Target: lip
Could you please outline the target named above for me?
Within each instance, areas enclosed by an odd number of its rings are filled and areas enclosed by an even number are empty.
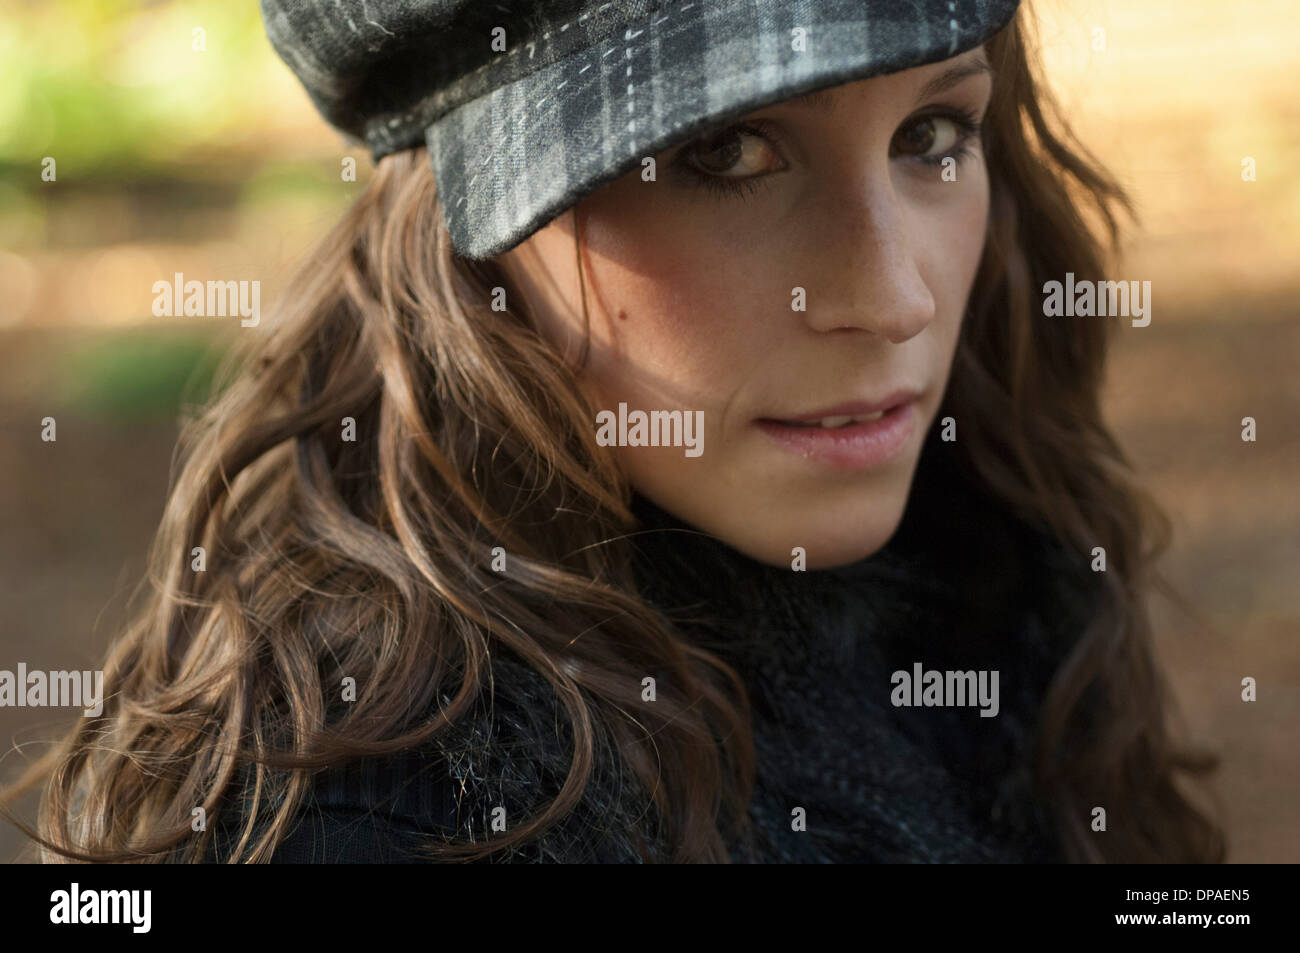
[[[916,392],[899,392],[877,402],[851,402],[810,413],[782,419],[762,418],[755,421],[756,426],[781,447],[802,457],[837,469],[861,469],[879,465],[895,456],[911,438],[917,426]],[[850,416],[874,413],[879,410],[886,411],[879,419],[832,429],[794,426],[793,422],[809,422],[832,416]]]
[[[780,418],[762,418],[779,422],[795,422],[806,423],[834,416],[852,416],[870,414],[880,410],[887,410],[902,404],[915,401],[921,395],[917,391],[900,389],[876,401],[859,401],[849,402],[795,416],[788,416]]]

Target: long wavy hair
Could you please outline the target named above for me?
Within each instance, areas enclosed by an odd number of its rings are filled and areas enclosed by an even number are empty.
[[[540,811],[493,839],[431,847],[444,860],[482,859],[551,827],[575,807],[601,759],[616,759],[654,810],[671,861],[727,861],[726,838],[743,831],[755,769],[747,696],[733,668],[685,639],[639,595],[630,568],[631,490],[608,449],[598,445],[576,367],[566,364],[525,309],[491,310],[491,288],[509,284],[495,262],[459,259],[449,242],[427,153],[418,148],[383,158],[365,190],[285,292],[278,321],[239,347],[205,410],[184,425],[167,504],[130,624],[105,661],[106,706],[30,767],[1,803],[43,784],[37,831],[19,824],[51,860],[190,861],[206,856],[216,814],[247,804],[230,860],[265,862],[290,829],[318,768],[416,746],[455,725],[490,680],[490,657],[505,649],[553,685],[567,721],[573,759],[561,791]],[[1168,542],[1168,524],[1139,489],[1098,405],[1110,321],[1043,321],[1038,288],[1067,271],[1101,281],[1130,200],[1063,123],[1026,53],[1024,10],[986,46],[997,79],[984,134],[992,200],[987,238],[944,403],[960,410],[968,471],[996,498],[1082,555],[1101,545],[1109,558],[1095,615],[1045,693],[1035,755],[1037,791],[1052,807],[1066,856],[1077,861],[1222,861],[1226,849],[1220,828],[1183,782],[1212,763],[1174,742],[1169,696],[1153,658],[1146,596],[1160,581],[1153,564]],[[1091,806],[1123,804],[1104,839],[1089,835]],[[664,672],[655,702],[640,699],[643,672]],[[511,554],[509,574],[488,570],[495,546]],[[343,678],[355,678],[356,701],[336,706]],[[206,572],[190,568],[194,546],[206,550]]]

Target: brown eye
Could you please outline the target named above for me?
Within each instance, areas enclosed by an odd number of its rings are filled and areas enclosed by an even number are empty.
[[[932,120],[928,119],[912,124],[900,132],[898,143],[899,150],[906,154],[916,155],[926,153],[932,146],[937,134]]]
[[[916,121],[900,129],[894,139],[894,149],[896,154],[915,156],[923,156],[937,149],[941,153],[948,152],[961,140],[962,132],[952,120],[937,116],[929,116]]]
[[[685,148],[685,157],[691,166],[703,174],[731,178],[738,178],[759,175],[779,168],[780,161],[771,146],[763,137],[740,126],[732,126],[698,140]]]
[[[692,150],[692,156],[700,170],[715,174],[724,174],[739,160],[743,150],[738,132],[731,128],[699,142]]]

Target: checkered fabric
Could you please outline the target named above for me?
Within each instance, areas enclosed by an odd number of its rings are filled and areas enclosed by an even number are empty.
[[[260,0],[269,38],[328,122],[367,146],[376,161],[390,153],[427,143],[449,232],[459,255],[484,259],[508,250],[595,189],[641,165],[641,161],[722,121],[810,90],[935,62],[974,48],[1011,21],[1018,0],[466,0]]]

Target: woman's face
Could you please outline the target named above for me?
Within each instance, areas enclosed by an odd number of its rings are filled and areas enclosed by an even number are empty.
[[[761,562],[790,566],[796,546],[805,550],[807,568],[828,568],[865,558],[887,543],[901,521],[922,443],[943,396],[962,319],[983,247],[990,191],[978,135],[993,83],[982,48],[954,59],[841,86],[758,110],[706,136],[656,155],[652,182],[637,169],[588,197],[578,206],[590,323],[590,356],[580,379],[599,411],[676,411],[702,422],[702,441],[690,446],[614,446],[619,462],[635,489],[667,511]],[[571,213],[563,214],[499,260],[557,347],[575,360],[585,337]],[[603,436],[619,437],[616,423]]]

